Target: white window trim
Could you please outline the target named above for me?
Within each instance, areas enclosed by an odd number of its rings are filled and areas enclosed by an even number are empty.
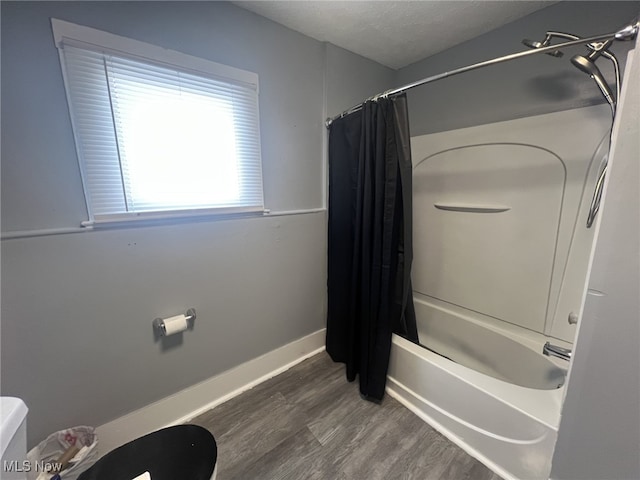
[[[71,46],[115,54],[170,67],[177,67],[198,74],[225,80],[232,79],[249,85],[259,94],[259,78],[256,73],[247,71],[155,45],[54,18],[51,18],[54,41],[59,54],[65,86],[67,82],[63,51],[65,44]],[[83,161],[80,160],[81,153],[78,147],[79,143],[76,133],[75,122],[72,109],[70,113],[75,145],[79,163],[89,220],[80,222],[82,227],[104,226],[145,222],[153,223],[164,220],[184,220],[211,217],[223,219],[270,214],[270,209],[257,210],[253,208],[234,207],[230,209],[224,208],[210,208],[191,210],[175,210],[156,212],[135,212],[119,215],[115,214],[108,219],[97,219],[93,217],[87,194]],[[68,91],[65,87],[68,105],[71,104]],[[261,145],[260,134],[258,130],[258,141]]]
[[[150,61],[169,66],[179,66],[191,70],[196,73],[206,74],[210,76],[235,79],[251,85],[258,91],[258,74],[179,52],[143,42],[61,20],[53,18],[51,20],[55,44],[60,51],[65,43],[81,47],[91,46],[95,49]]]

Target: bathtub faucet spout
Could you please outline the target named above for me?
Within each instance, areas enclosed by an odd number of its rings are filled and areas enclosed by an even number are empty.
[[[571,355],[572,353],[570,349],[565,348],[554,345],[553,346],[550,342],[546,342],[543,347],[543,354],[548,356],[552,356],[568,361],[571,359]]]

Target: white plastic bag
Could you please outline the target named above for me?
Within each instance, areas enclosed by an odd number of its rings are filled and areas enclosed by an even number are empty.
[[[94,428],[87,426],[78,426],[53,433],[27,453],[27,458],[31,467],[27,474],[28,480],[39,480],[43,478],[49,479],[53,474],[40,475],[44,473],[43,467],[54,464],[71,446],[76,445],[80,450],[71,460],[68,467],[59,473],[62,480],[76,480],[80,474],[92,466],[98,459],[98,452],[97,448],[98,440]]]

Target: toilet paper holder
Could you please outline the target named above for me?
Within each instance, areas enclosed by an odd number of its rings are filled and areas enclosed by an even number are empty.
[[[161,318],[157,318],[153,320],[153,329],[157,332],[159,336],[166,336],[166,329],[164,321],[165,319]],[[186,311],[185,315],[188,327],[188,329],[193,329],[196,317],[196,311],[194,308],[190,308]]]

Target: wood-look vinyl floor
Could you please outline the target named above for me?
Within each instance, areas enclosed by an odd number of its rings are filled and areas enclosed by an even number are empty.
[[[322,352],[271,379],[195,418],[190,422],[210,429],[218,444],[218,480],[327,479],[363,480],[386,479],[463,480],[500,480],[500,477],[452,443],[387,394],[380,405],[360,399],[357,382],[347,383],[342,364],[333,363],[326,353]]]

